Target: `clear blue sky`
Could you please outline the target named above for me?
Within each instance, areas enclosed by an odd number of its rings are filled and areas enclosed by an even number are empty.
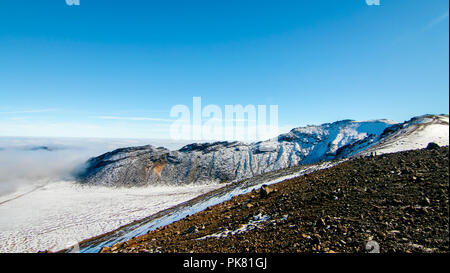
[[[447,0],[381,0],[381,6],[367,6],[365,0],[268,1],[264,0],[161,0],[157,1],[119,0],[81,0],[81,6],[67,6],[64,0],[40,1],[18,0],[2,0],[0,4],[0,135],[47,136],[138,137],[168,137],[167,127],[170,108],[176,104],[192,105],[192,96],[201,96],[204,104],[216,104],[222,107],[226,104],[279,104],[279,124],[283,128],[348,119],[362,120],[382,118],[403,121],[415,115],[449,113],[449,4]]]

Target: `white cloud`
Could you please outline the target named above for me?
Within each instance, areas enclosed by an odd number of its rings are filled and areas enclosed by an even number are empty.
[[[91,138],[55,138],[33,137],[0,137],[0,197],[4,194],[13,192],[19,188],[23,187],[34,186],[60,180],[71,179],[73,171],[79,169],[87,159],[118,148],[134,146],[148,145],[161,146],[171,149],[178,149],[187,144],[186,142],[160,139],[113,139]],[[34,148],[44,146],[50,148],[50,150]]]
[[[422,30],[423,32],[427,31],[437,25],[449,18],[449,11],[446,11],[445,13],[435,18],[428,23]]]

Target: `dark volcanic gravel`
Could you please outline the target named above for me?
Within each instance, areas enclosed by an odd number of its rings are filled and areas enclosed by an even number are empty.
[[[119,243],[110,248],[104,248],[101,252],[189,252],[200,253],[227,252],[253,253],[306,252],[366,252],[366,243],[372,240],[378,242],[381,252],[449,252],[449,151],[447,146],[443,148],[418,150],[350,160],[332,168],[289,180],[233,199],[124,243]],[[225,233],[226,231],[235,232],[225,237],[200,238],[212,234]],[[244,232],[243,226],[252,223]]]

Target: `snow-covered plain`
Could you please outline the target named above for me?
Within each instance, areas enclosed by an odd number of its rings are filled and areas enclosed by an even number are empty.
[[[94,186],[83,186],[74,182],[60,181],[37,187],[32,190],[28,188],[23,192],[2,196],[0,200],[0,252],[35,252],[43,250],[50,250],[57,251],[73,245],[78,242],[113,230],[124,225],[193,198],[222,186],[217,184],[188,186],[167,186],[131,188],[110,188]]]

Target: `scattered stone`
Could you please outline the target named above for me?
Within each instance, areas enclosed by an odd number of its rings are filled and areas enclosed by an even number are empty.
[[[265,198],[269,196],[273,191],[274,190],[270,187],[266,185],[262,185],[260,190],[260,194],[261,198]]]
[[[426,149],[429,150],[436,150],[440,148],[441,147],[437,144],[433,142],[431,142],[427,145]]]
[[[186,235],[192,233],[196,230],[196,226],[192,226],[190,227],[183,232],[183,235]]]
[[[111,248],[107,247],[103,247],[100,251],[100,253],[106,253],[111,252]]]
[[[111,251],[115,251],[117,250],[123,246],[124,246],[125,243],[123,242],[119,242],[115,244],[111,247],[110,251],[111,249]]]

